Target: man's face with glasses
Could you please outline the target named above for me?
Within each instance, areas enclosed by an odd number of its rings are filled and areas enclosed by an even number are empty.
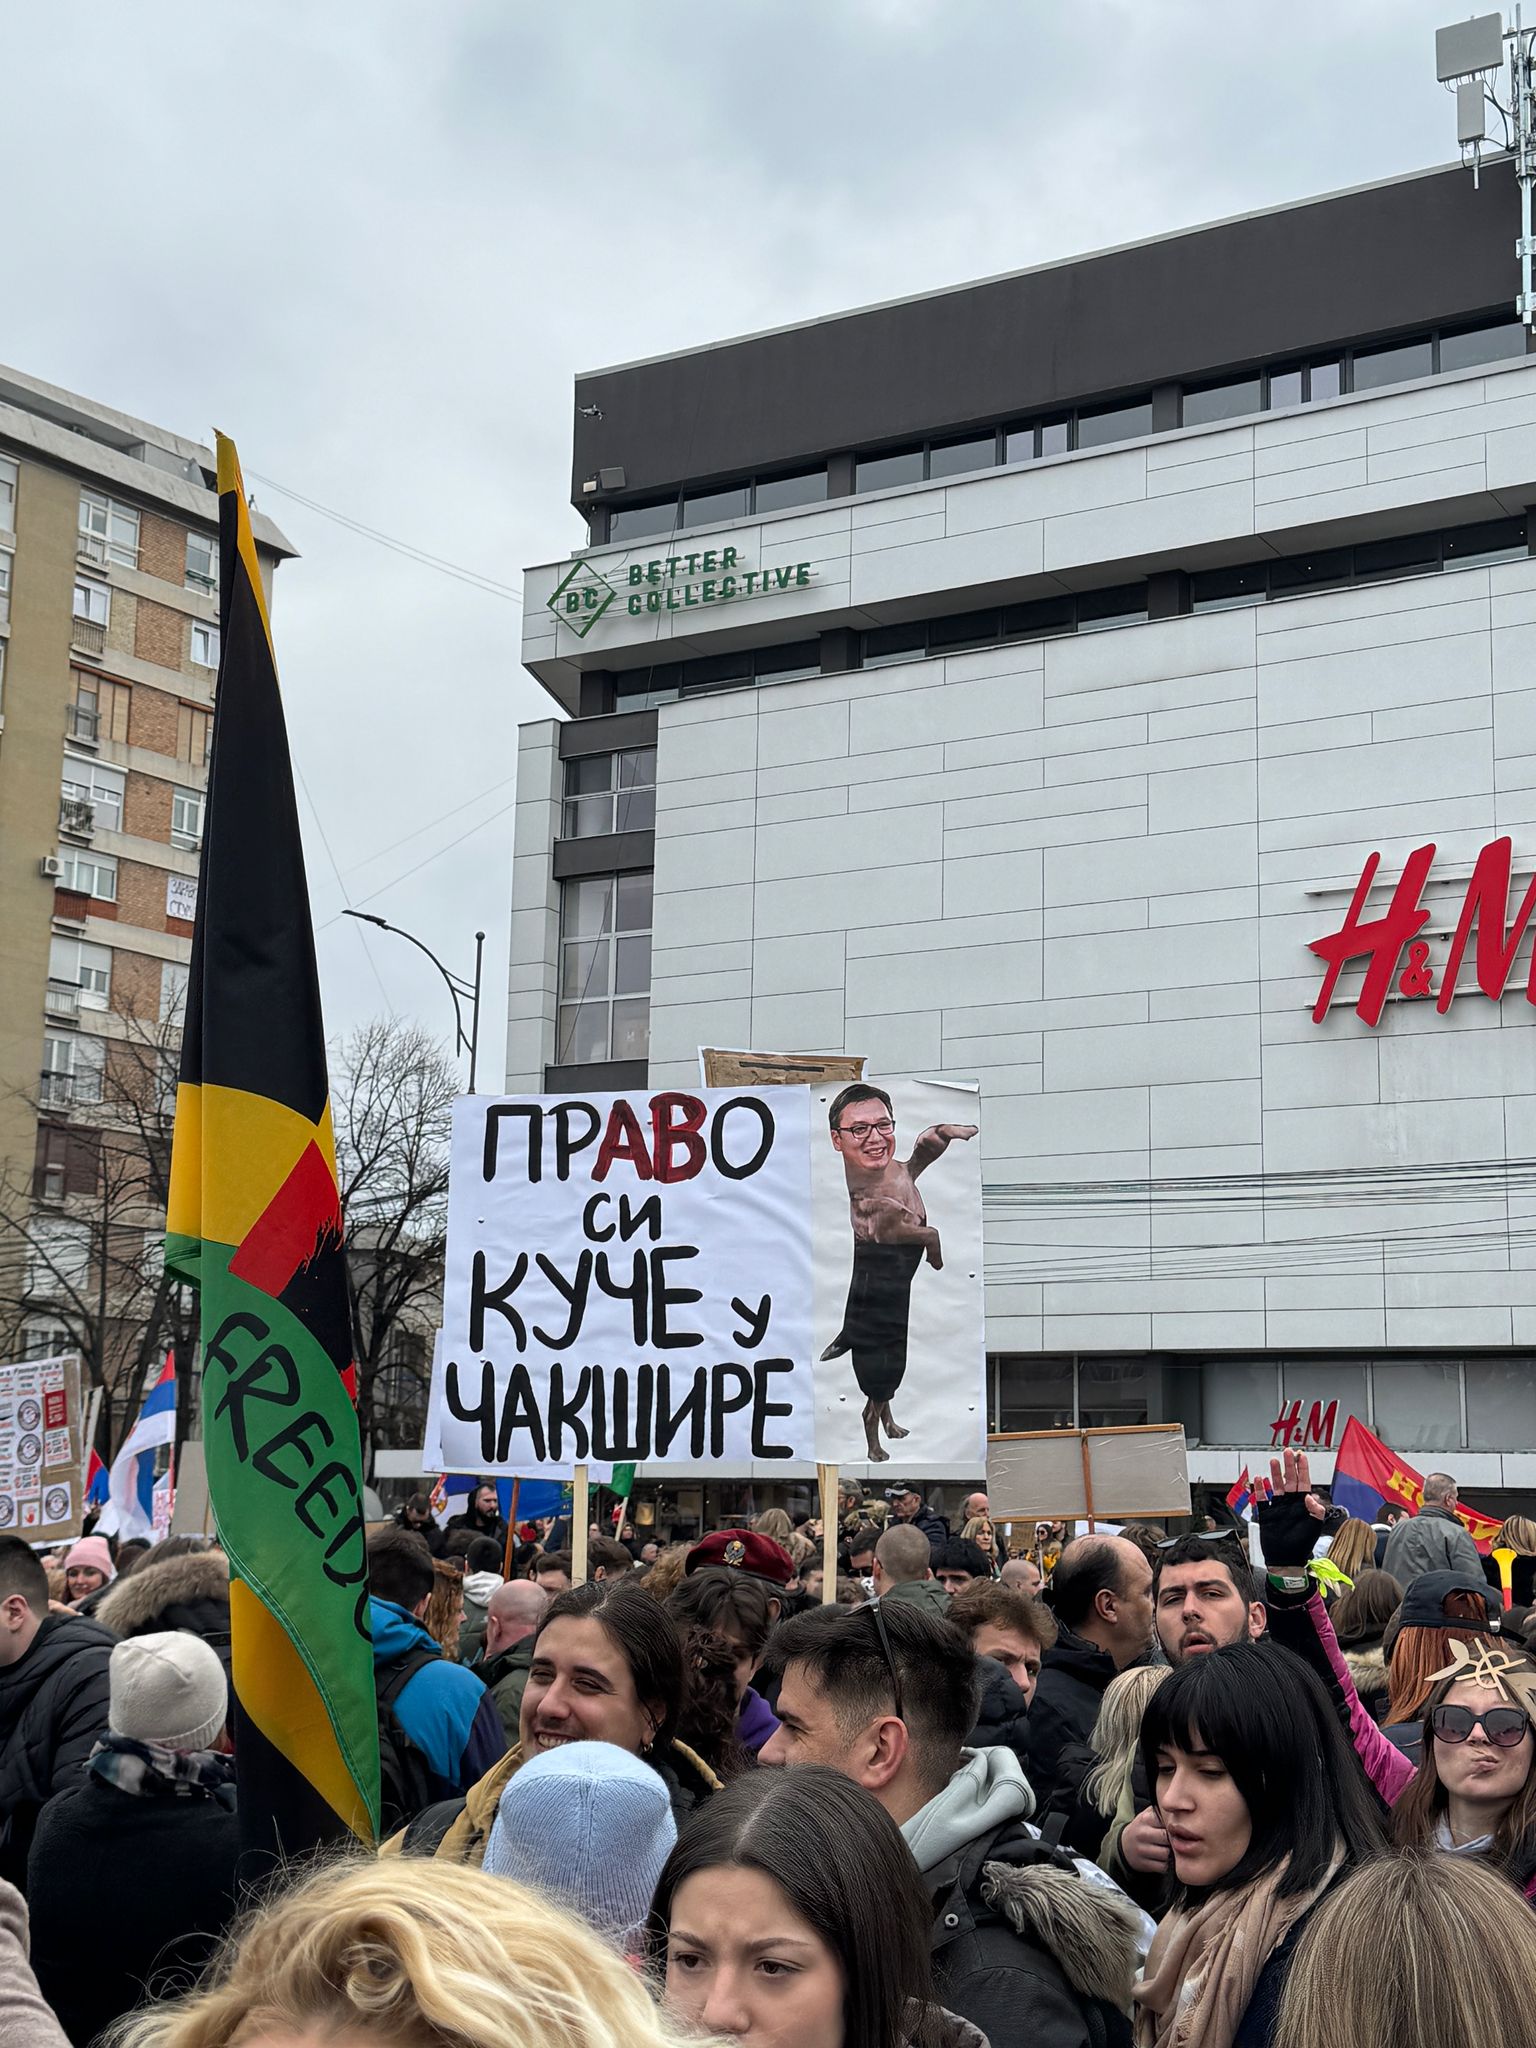
[[[891,1112],[878,1097],[856,1100],[844,1108],[831,1135],[834,1150],[864,1172],[875,1172],[888,1165],[895,1152],[895,1125]]]

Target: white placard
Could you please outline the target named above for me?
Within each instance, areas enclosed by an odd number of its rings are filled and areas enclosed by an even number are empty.
[[[198,897],[198,881],[196,876],[172,873],[167,875],[166,892],[166,916],[193,922],[196,917]]]
[[[448,1470],[478,1473],[556,1472],[584,1462],[595,1477],[614,1462],[686,1461],[701,1468],[723,1462],[812,1460],[816,1454],[811,1342],[810,1095],[805,1089],[777,1088],[572,1097],[464,1098],[455,1105],[442,1344],[427,1435]]]

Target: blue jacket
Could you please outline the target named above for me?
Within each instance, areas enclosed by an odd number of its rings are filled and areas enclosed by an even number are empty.
[[[507,1750],[506,1737],[493,1699],[478,1677],[462,1666],[446,1661],[429,1633],[401,1606],[372,1596],[369,1605],[376,1667],[394,1662],[415,1648],[431,1648],[436,1659],[412,1675],[393,1704],[401,1728],[422,1754],[436,1783],[436,1797],[450,1798],[468,1791]]]

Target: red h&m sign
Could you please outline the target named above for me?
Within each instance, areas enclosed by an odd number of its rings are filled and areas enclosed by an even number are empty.
[[[1432,915],[1421,899],[1436,849],[1432,842],[1411,852],[1385,911],[1368,917],[1364,910],[1380,864],[1380,853],[1369,854],[1341,925],[1309,944],[1327,967],[1312,1014],[1315,1023],[1325,1019],[1344,967],[1364,960],[1366,973],[1354,1009],[1368,1025],[1377,1026],[1392,990],[1407,998],[1435,997],[1437,1010],[1445,1013],[1453,999],[1475,928],[1473,971],[1477,987],[1489,999],[1501,999],[1526,931],[1536,913],[1536,878],[1529,883],[1511,922],[1509,902],[1512,868],[1512,841],[1507,835],[1488,843],[1477,856],[1452,937],[1440,985],[1436,991],[1429,944],[1417,936]],[[1526,1000],[1536,1006],[1536,956],[1534,952],[1525,987]]]
[[[1337,1419],[1338,1403],[1336,1399],[1325,1405],[1320,1401],[1313,1401],[1304,1422],[1301,1399],[1294,1399],[1282,1408],[1272,1425],[1272,1449],[1286,1447],[1332,1449]]]

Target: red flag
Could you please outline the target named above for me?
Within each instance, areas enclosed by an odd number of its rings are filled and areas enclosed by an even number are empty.
[[[1375,1521],[1383,1507],[1391,1504],[1417,1513],[1422,1501],[1423,1476],[1353,1416],[1349,1417],[1339,1446],[1332,1489],[1333,1501],[1364,1521]],[[1484,1555],[1502,1522],[1458,1500],[1455,1511]]]

